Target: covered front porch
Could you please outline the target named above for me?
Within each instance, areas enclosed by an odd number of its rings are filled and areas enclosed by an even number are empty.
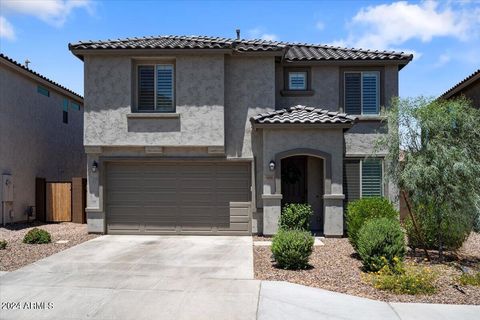
[[[257,207],[263,207],[263,227],[261,231],[265,235],[272,235],[277,232],[282,206],[288,203],[307,203],[312,206],[314,213],[310,222],[311,230],[316,234],[334,237],[342,236],[344,231],[343,207],[344,203],[343,183],[344,131],[349,129],[355,123],[355,118],[347,115],[325,110],[301,106],[297,106],[289,109],[278,110],[269,114],[259,115],[251,119],[253,127],[260,142],[259,153],[256,157],[256,175],[262,177],[256,181],[261,187],[261,195],[258,200]]]

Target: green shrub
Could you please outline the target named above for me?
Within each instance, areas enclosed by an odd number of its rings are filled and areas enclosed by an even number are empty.
[[[0,240],[0,250],[6,249],[7,245],[7,241],[5,240]]]
[[[348,204],[346,213],[347,219],[347,232],[350,242],[355,249],[357,246],[357,241],[358,233],[364,223],[370,219],[384,217],[394,219],[398,219],[399,215],[390,201],[382,197],[370,197],[359,199]]]
[[[309,232],[298,230],[279,230],[273,239],[271,248],[274,258],[277,263],[278,267],[285,269],[304,269],[308,267],[309,258],[313,250],[314,239]]]
[[[312,207],[308,204],[286,204],[282,209],[279,225],[281,229],[286,230],[302,230],[309,231],[310,219],[313,213]]]
[[[443,248],[447,250],[455,250],[460,248],[471,232],[473,226],[471,221],[464,220],[457,216],[446,212],[442,212],[442,222],[439,229],[437,219],[437,214],[439,214],[436,209],[424,207],[420,207],[415,210],[415,217],[419,231],[423,236],[423,243],[421,240],[415,229],[410,216],[407,217],[404,221],[404,225],[408,240],[408,245],[412,248],[422,248],[424,242],[426,249],[438,250],[439,246],[439,232],[441,232],[442,238]]]
[[[458,278],[459,282],[463,285],[480,286],[480,272],[477,272],[473,274],[468,273],[464,273]]]
[[[357,251],[363,262],[364,269],[368,271],[377,271],[386,265],[393,266],[396,260],[402,261],[406,251],[405,246],[404,234],[398,221],[388,218],[379,218],[368,220],[360,230],[358,236]]]
[[[50,243],[51,241],[51,236],[49,232],[45,230],[36,228],[34,228],[29,231],[28,231],[23,240],[24,243],[33,244],[39,244]]]
[[[432,269],[425,267],[419,267],[411,265],[409,266],[405,266],[400,262],[393,267],[386,265],[379,271],[365,276],[367,281],[373,285],[376,289],[390,291],[396,294],[408,294],[412,295],[423,294],[432,294],[436,292],[435,282],[437,277],[437,275],[430,270]]]

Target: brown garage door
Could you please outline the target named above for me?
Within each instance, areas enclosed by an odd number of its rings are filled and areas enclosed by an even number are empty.
[[[111,163],[107,165],[106,193],[107,209],[107,231],[111,234],[235,234],[250,234],[251,227],[249,210],[240,210],[231,202],[244,203],[250,201],[250,163],[235,163],[223,161],[224,162],[183,162],[141,163],[137,162]]]

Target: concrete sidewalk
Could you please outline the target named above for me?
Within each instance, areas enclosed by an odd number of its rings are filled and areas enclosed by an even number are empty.
[[[453,319],[472,320],[480,320],[480,306],[425,304],[397,303],[388,303],[329,291],[285,282],[269,281],[262,281],[260,293],[259,309],[257,315],[257,320],[272,320],[293,319],[298,320],[327,319],[331,320],[335,319],[370,320],[380,319],[407,320],[413,319],[418,320],[449,320]]]

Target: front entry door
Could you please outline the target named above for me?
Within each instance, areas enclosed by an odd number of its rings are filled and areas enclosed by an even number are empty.
[[[282,203],[282,208],[285,204],[296,203],[306,203],[310,204],[313,210],[313,214],[310,221],[310,227],[313,232],[319,233],[323,233],[323,206],[324,184],[324,164],[322,158],[307,156],[293,156],[281,160],[281,181]]]
[[[291,203],[307,203],[307,182],[306,178],[307,172],[307,156],[294,156],[283,159],[281,165],[281,186],[283,198],[282,199],[282,206]]]

